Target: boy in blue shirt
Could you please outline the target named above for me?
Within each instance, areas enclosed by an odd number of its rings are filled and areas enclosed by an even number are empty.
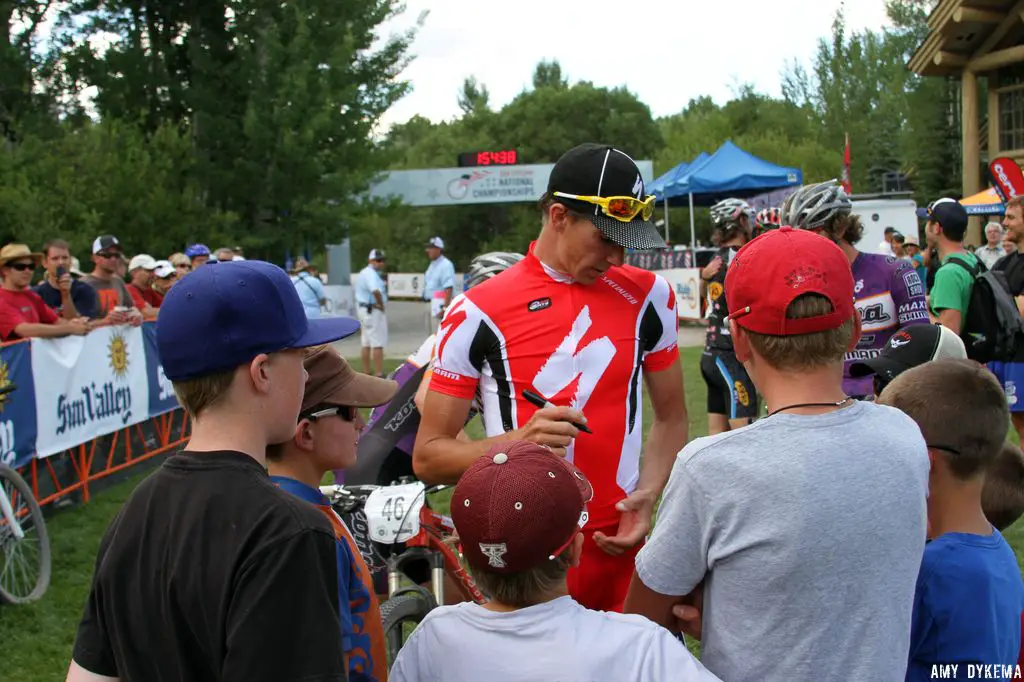
[[[898,408],[917,422],[928,445],[931,466],[928,507],[930,541],[925,547],[914,603],[907,681],[932,679],[936,670],[960,680],[978,676],[978,665],[1016,665],[1021,646],[1021,626],[1024,609],[1024,584],[1012,549],[983,513],[981,498],[987,470],[1001,453],[1010,420],[1004,394],[996,378],[983,366],[967,360],[943,360],[922,364],[899,375],[882,393],[877,402]]]

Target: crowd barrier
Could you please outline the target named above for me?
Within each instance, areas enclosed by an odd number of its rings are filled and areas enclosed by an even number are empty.
[[[157,351],[154,322],[135,328],[126,326],[102,327],[83,337],[74,336],[58,339],[35,339],[0,345],[0,387],[15,386],[15,390],[0,397],[0,460],[20,471],[32,487],[41,505],[73,493],[88,502],[90,484],[155,456],[177,448],[189,438],[190,426],[187,416],[176,401],[170,381],[164,375]]]

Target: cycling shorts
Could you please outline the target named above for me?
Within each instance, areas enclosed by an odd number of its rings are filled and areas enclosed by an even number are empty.
[[[610,555],[600,548],[594,540],[592,535],[597,531],[601,531],[607,536],[614,536],[618,531],[618,523],[600,528],[588,528],[583,529],[584,543],[579,566],[570,568],[567,577],[569,593],[577,602],[589,609],[621,613],[634,570],[636,556],[643,543],[617,556]]]
[[[758,413],[758,400],[756,390],[744,367],[736,358],[735,353],[724,351],[705,351],[701,360],[701,372],[707,387],[707,413],[725,415],[730,419],[754,419]]]

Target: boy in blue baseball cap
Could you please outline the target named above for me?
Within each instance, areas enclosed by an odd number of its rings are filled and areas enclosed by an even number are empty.
[[[123,680],[189,679],[346,680],[341,643],[334,532],[320,511],[274,486],[265,469],[265,448],[293,436],[304,392],[303,348],[328,343],[354,334],[360,326],[351,317],[308,320],[290,277],[273,264],[251,261],[219,263],[198,269],[169,290],[157,324],[157,341],[163,370],[193,422],[190,443],[136,488],[111,524],[101,544],[93,584],[77,634],[68,681],[83,682],[100,676]]]

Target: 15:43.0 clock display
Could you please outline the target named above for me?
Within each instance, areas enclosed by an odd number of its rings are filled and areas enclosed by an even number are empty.
[[[461,153],[458,158],[458,166],[463,167],[483,166],[498,165],[514,165],[518,163],[518,152],[514,149],[505,149],[501,150],[491,150]]]

